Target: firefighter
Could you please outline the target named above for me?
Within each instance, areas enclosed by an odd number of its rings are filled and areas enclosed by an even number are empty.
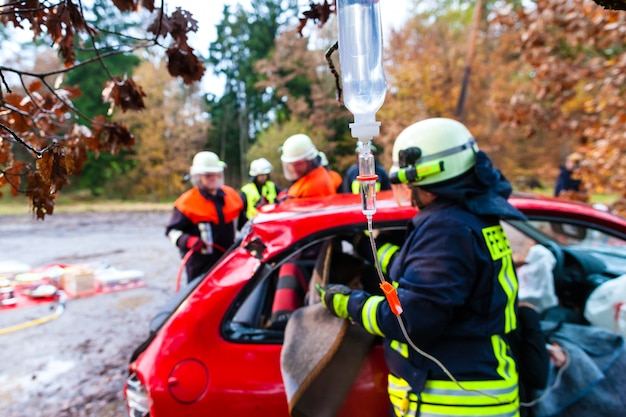
[[[236,232],[246,221],[246,203],[238,191],[224,184],[224,169],[226,165],[215,153],[207,151],[201,151],[194,156],[190,170],[191,181],[194,187],[181,195],[174,203],[173,213],[169,222],[166,227],[166,234],[172,243],[179,248],[182,257],[193,250],[185,264],[188,283],[198,278],[212,267],[222,255],[233,243],[235,239]]]
[[[329,161],[325,153],[321,151],[319,151],[321,161],[321,165],[326,169],[330,176],[332,184],[335,189],[338,194],[341,190],[343,179],[339,173],[331,169],[329,165]]]
[[[273,168],[270,162],[264,158],[260,158],[252,161],[249,168],[250,181],[241,188],[246,198],[247,204],[247,210],[246,215],[249,220],[257,214],[257,209],[264,205],[274,203],[280,190],[275,183],[270,180],[270,174]]]
[[[321,158],[317,149],[313,143],[310,137],[304,134],[296,134],[286,139],[281,149],[281,159],[284,176],[291,184],[281,198],[295,198],[318,197],[336,194],[331,178],[327,171],[321,164]]]
[[[408,339],[385,297],[337,285],[317,288],[327,309],[336,316],[349,319],[363,326],[366,331],[384,338],[385,359],[389,369],[388,390],[393,416],[519,416],[518,370],[504,336],[516,328],[517,282],[510,249],[499,219],[524,219],[523,215],[506,201],[512,190],[511,185],[493,165],[485,153],[479,150],[472,135],[464,125],[452,119],[434,118],[418,122],[405,129],[396,139],[393,150],[393,164],[390,175],[397,198],[409,199],[419,210],[409,225],[407,237],[401,248],[381,247],[378,256],[397,290],[403,311],[399,317],[406,329]]]

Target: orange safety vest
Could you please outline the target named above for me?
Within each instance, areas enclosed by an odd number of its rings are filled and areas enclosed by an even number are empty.
[[[219,222],[218,214],[213,202],[204,198],[196,186],[184,193],[174,202],[174,206],[195,224],[202,222],[210,222],[216,224]],[[231,223],[238,217],[243,207],[243,202],[238,192],[234,189],[228,186],[222,186],[221,190],[225,193],[223,210],[224,218],[224,223]]]
[[[320,197],[336,194],[336,187],[334,187],[329,174],[325,167],[320,166],[311,171],[307,174],[299,179],[290,186],[287,192],[288,197],[293,198]]]
[[[343,179],[339,173],[335,171],[331,170],[328,171],[328,172],[332,182],[334,189],[337,190],[340,188],[343,182]]]

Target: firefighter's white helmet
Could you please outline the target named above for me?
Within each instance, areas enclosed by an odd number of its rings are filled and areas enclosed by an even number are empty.
[[[319,151],[320,161],[321,166],[323,166],[325,167],[329,165],[329,161],[326,155],[323,151]]]
[[[203,151],[196,154],[193,159],[192,164],[190,168],[190,175],[200,175],[210,173],[223,173],[226,163],[220,160],[218,156],[213,152],[207,151]]]
[[[440,183],[459,177],[474,167],[476,160],[475,154],[479,150],[472,135],[464,125],[456,120],[444,118],[432,118],[420,121],[411,125],[401,132],[393,145],[393,164],[389,174],[394,184],[409,184],[421,186]]]
[[[271,163],[267,159],[263,158],[259,158],[252,161],[250,165],[249,174],[251,177],[255,177],[259,175],[270,174],[273,168]]]
[[[286,139],[282,147],[281,162],[290,163],[302,160],[312,160],[318,156],[318,151],[310,137],[304,134],[296,134]]]

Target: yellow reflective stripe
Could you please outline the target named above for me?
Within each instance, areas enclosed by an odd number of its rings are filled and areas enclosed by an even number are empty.
[[[512,251],[505,233],[501,225],[494,225],[496,226],[486,227],[482,231],[485,241],[490,251],[492,259],[495,261],[508,255],[512,255]]]
[[[440,417],[463,416],[478,416],[501,417],[519,417],[519,406],[517,402],[508,404],[485,406],[465,406],[443,405],[426,404],[422,398],[419,413],[419,417]]]
[[[460,381],[463,388],[459,387],[458,384],[452,381],[438,380],[428,380],[425,385],[425,390],[440,390],[457,391],[465,389],[468,390],[478,390],[482,391],[491,390],[505,390],[511,387],[517,387],[517,379],[503,379],[501,380],[466,381]]]
[[[425,388],[421,394],[422,403],[439,404],[446,404],[462,406],[486,406],[506,404],[515,402],[518,396],[518,386],[513,382],[509,382],[509,386],[498,388],[494,388],[492,384],[487,384],[488,386],[478,389],[471,390],[468,386],[468,382],[478,382],[476,381],[460,381],[462,388],[455,384],[454,389],[439,389]],[[488,381],[491,382],[499,382],[497,381]]]
[[[485,241],[489,249],[491,256],[494,261],[501,260],[502,264],[500,271],[498,273],[498,281],[500,285],[507,297],[507,301],[505,309],[505,315],[504,332],[508,333],[516,329],[517,325],[517,321],[515,313],[515,301],[518,288],[518,284],[514,268],[512,257],[512,251],[510,247],[508,239],[501,225],[490,226],[482,230]]]
[[[416,415],[423,417],[465,416],[514,417],[519,416],[519,401],[516,380],[461,381],[462,388],[454,381],[426,380],[424,391],[419,394],[419,408],[417,394],[413,393],[412,389],[406,380],[388,374],[388,394],[396,416],[401,417]]]
[[[507,344],[500,335],[493,335],[491,339],[494,355],[498,362],[497,372],[503,379],[511,381],[517,382],[518,378],[515,361],[509,353],[510,351]]]
[[[383,273],[387,275],[389,264],[391,258],[400,248],[399,246],[389,243],[384,243],[377,251],[377,256]]]
[[[249,182],[242,187],[241,190],[245,195],[247,200],[247,208],[246,215],[249,220],[257,214],[256,204],[260,199],[261,197],[255,184]]]
[[[503,380],[471,381],[460,381],[461,387],[452,381],[442,381],[428,380],[423,391],[420,395],[421,399],[420,416],[473,416],[512,417],[518,415],[519,405],[517,378]]]
[[[266,182],[262,187],[262,194],[270,204],[275,202],[277,196],[275,184],[271,181],[266,181]]]
[[[351,184],[351,190],[352,194],[359,194],[360,192],[360,183],[358,180],[354,180]],[[381,189],[381,183],[377,181],[375,184],[375,188],[376,192],[379,192]]]
[[[515,311],[515,305],[518,288],[518,283],[514,269],[512,257],[510,255],[502,258],[502,265],[498,275],[498,281],[507,297],[507,302],[505,308],[505,317],[504,330],[505,334],[509,333],[517,328],[517,319]]]
[[[390,343],[390,347],[396,351],[402,356],[405,358],[409,357],[408,345],[406,343],[402,343],[396,340],[392,340]]]
[[[361,312],[362,316],[362,324],[365,330],[370,333],[376,335],[384,337],[385,336],[379,327],[377,323],[376,315],[378,307],[385,299],[383,296],[370,296],[366,301],[363,307]]]

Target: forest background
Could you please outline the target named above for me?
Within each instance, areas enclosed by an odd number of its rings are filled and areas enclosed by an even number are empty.
[[[2,77],[0,109],[0,192],[27,196],[39,219],[53,212],[59,193],[102,199],[119,199],[151,202],[172,200],[191,185],[183,181],[194,153],[204,149],[215,151],[227,164],[226,183],[237,188],[248,180],[248,162],[262,156],[274,164],[273,180],[283,187],[288,185],[282,176],[278,148],[293,133],[307,133],[328,157],[331,168],[341,173],[355,162],[355,140],[348,129],[353,116],[338,101],[338,87],[326,54],[338,37],[333,4],[312,1],[305,10],[293,0],[257,0],[252,11],[239,6],[224,6],[216,37],[206,51],[194,51],[186,44],[186,34],[198,27],[194,18],[180,9],[166,16],[152,1],[96,0],[88,8],[79,2],[6,2],[0,9],[2,46],[16,45],[20,53],[0,66]],[[453,117],[465,123],[495,163],[519,190],[542,184],[544,193],[550,193],[566,154],[577,151],[583,155],[582,174],[589,193],[626,198],[626,11],[608,9],[589,0],[491,1],[417,1],[406,23],[384,34],[384,62],[389,94],[377,115],[382,133],[374,139],[382,166],[390,167],[393,140],[409,124],[428,117]],[[207,69],[225,81],[223,95],[204,94],[198,82]],[[18,45],[14,27],[21,25],[35,37]],[[340,72],[337,52],[329,58]]]

